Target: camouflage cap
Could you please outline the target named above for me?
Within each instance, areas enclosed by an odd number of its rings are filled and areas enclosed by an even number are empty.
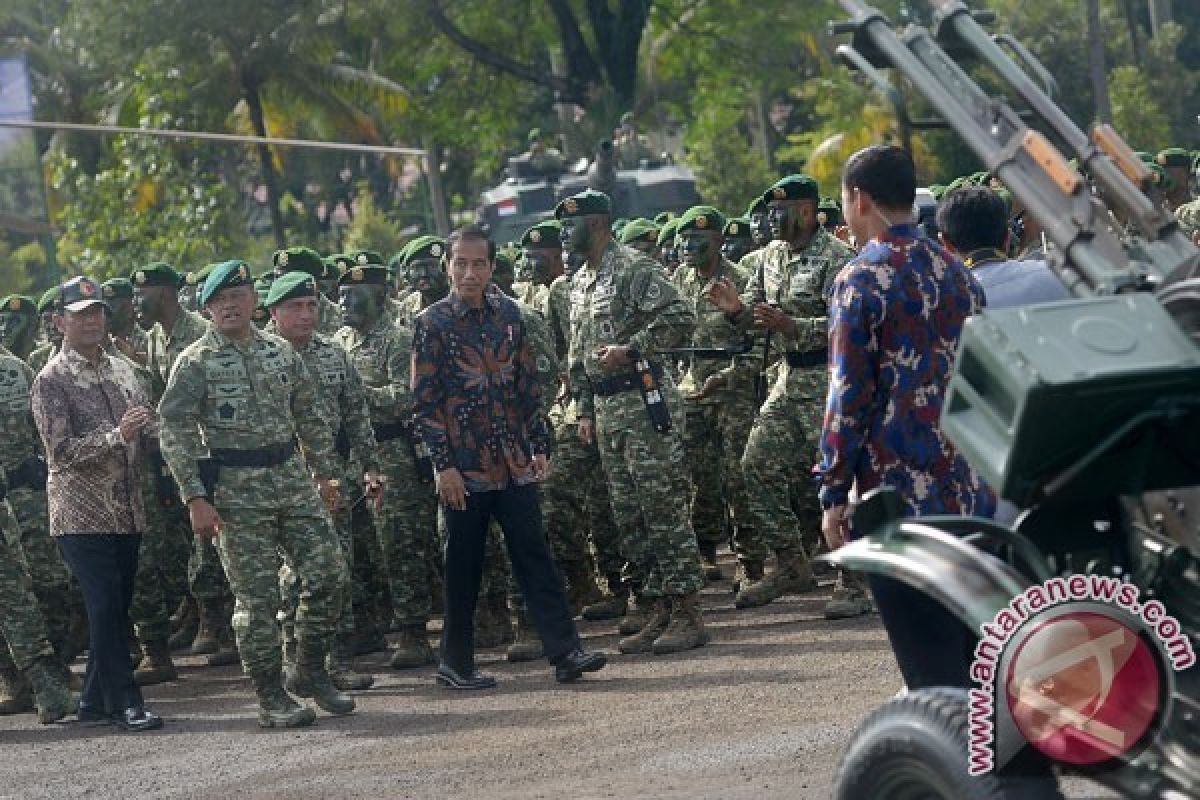
[[[280,303],[294,298],[309,297],[315,297],[319,294],[315,277],[304,272],[297,271],[284,274],[274,281],[266,292],[263,304],[265,308],[269,309]]]
[[[425,235],[411,241],[402,252],[403,256],[402,264],[406,266],[418,259],[429,259],[440,260],[446,254],[446,241],[439,237],[431,235]]]
[[[752,236],[750,219],[743,217],[734,217],[728,219],[722,232],[725,239],[750,239]]]
[[[7,312],[18,312],[26,314],[30,316],[35,316],[38,312],[38,307],[34,300],[28,296],[15,294],[11,294],[0,300],[0,311]]]
[[[561,224],[555,219],[546,219],[532,226],[525,231],[520,240],[521,247],[527,249],[561,249],[560,235],[561,231]]]
[[[59,287],[60,291],[56,306],[70,312],[80,312],[91,306],[98,304],[108,308],[108,304],[104,301],[101,287],[95,280],[87,276],[77,276],[65,282]]]
[[[57,306],[60,293],[60,287],[55,286],[48,289],[42,294],[37,303],[36,309],[38,314],[42,314],[52,310]]]
[[[338,286],[367,285],[373,285],[386,286],[388,281],[388,273],[386,267],[378,264],[367,264],[365,265],[355,265],[350,267],[342,273],[338,280]]]
[[[670,220],[660,228],[657,240],[657,246],[664,247],[673,242],[676,234],[676,229],[679,222],[679,218],[675,218]]]
[[[208,275],[204,277],[203,285],[199,293],[198,301],[201,306],[207,305],[218,291],[228,288],[233,288],[246,285],[252,285],[252,278],[249,266],[245,261],[238,259],[232,259],[212,265]]]
[[[183,282],[183,277],[174,268],[164,261],[155,261],[133,270],[129,276],[133,285],[139,287],[145,287],[164,286],[178,288]]]
[[[719,236],[725,226],[725,217],[719,210],[711,206],[702,205],[689,208],[680,218],[676,226],[676,233],[680,234],[687,231],[716,231]]]
[[[105,301],[118,298],[132,298],[133,294],[133,285],[129,279],[119,277],[110,279],[101,284],[102,293]]]
[[[819,186],[815,179],[805,174],[793,174],[780,179],[761,196],[763,201],[766,205],[773,201],[792,200],[808,200],[817,201],[819,197]]]
[[[612,208],[610,199],[608,195],[591,189],[587,189],[562,200],[555,209],[555,219],[562,219],[566,217],[577,217],[589,215],[611,215]]]
[[[314,277],[320,277],[324,270],[324,264],[319,254],[311,248],[302,246],[297,246],[275,251],[271,264],[278,273],[285,273],[297,271],[304,272]]]
[[[1177,147],[1169,147],[1158,152],[1154,159],[1157,164],[1163,167],[1174,168],[1190,168],[1192,159],[1188,151]]]
[[[620,233],[618,239],[621,244],[630,245],[636,241],[647,241],[653,244],[657,243],[659,228],[651,219],[637,218],[627,223]]]

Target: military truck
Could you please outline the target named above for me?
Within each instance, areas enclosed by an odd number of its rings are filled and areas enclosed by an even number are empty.
[[[1011,527],[972,517],[906,517],[906,505],[894,490],[881,488],[863,496],[852,516],[854,539],[827,557],[834,564],[899,580],[944,607],[974,635],[969,686],[909,686],[868,718],[848,746],[835,780],[835,798],[1060,799],[1059,775],[1079,773],[1133,798],[1200,798],[1200,668],[1194,666],[1200,633],[1200,531],[1196,484],[1200,483],[1200,253],[1153,197],[1149,172],[1111,126],[1099,125],[1087,136],[1051,100],[1049,72],[1013,37],[989,35],[961,0],[913,2],[900,27],[860,0],[839,0],[854,19],[832,25],[833,33],[854,35],[837,53],[902,111],[904,95],[884,70],[893,70],[933,108],[941,125],[954,130],[1045,229],[1048,262],[1076,299],[1022,308],[985,311],[966,322],[940,421],[948,438],[995,491],[1022,511]],[[999,79],[1002,96],[986,93],[972,77],[976,65]]]
[[[604,192],[612,198],[614,218],[652,217],[663,211],[680,213],[701,202],[692,171],[669,158],[643,159],[637,169],[617,169],[613,142],[605,140],[598,146],[594,158],[564,171],[547,173],[536,168],[527,154],[509,158],[505,181],[482,193],[476,221],[488,228],[493,240],[501,243],[518,240],[525,229],[552,215],[557,204],[566,197],[589,188]]]

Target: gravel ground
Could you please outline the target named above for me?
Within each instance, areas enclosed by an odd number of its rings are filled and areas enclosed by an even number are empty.
[[[826,798],[843,746],[866,715],[901,685],[877,615],[833,623],[820,618],[828,588],[751,611],[734,610],[727,582],[707,589],[704,598],[714,642],[700,650],[674,656],[615,656],[607,668],[570,687],[558,687],[546,662],[509,666],[500,649],[481,652],[480,666],[500,679],[497,691],[458,694],[434,687],[429,669],[394,672],[380,653],[359,660],[377,674],[376,687],[357,696],[358,712],[342,719],[321,714],[315,727],[298,731],[260,731],[256,725],[252,688],[237,668],[201,668],[199,658],[182,657],[180,681],[147,689],[148,704],[168,721],[163,731],[135,736],[70,724],[41,727],[31,715],[0,718],[0,797],[230,797],[515,798]],[[616,652],[612,623],[581,623],[587,647]],[[1089,784],[1071,783],[1067,791],[1072,798],[1111,797]]]

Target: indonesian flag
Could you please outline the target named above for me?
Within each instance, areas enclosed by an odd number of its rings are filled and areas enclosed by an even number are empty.
[[[517,213],[518,207],[517,198],[511,197],[498,202],[496,208],[498,216],[509,216]]]

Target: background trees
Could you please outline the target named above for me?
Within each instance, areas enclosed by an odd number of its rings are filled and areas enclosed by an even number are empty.
[[[694,168],[702,195],[732,214],[743,211],[751,196],[783,172],[806,169],[834,194],[840,163],[857,146],[898,136],[890,110],[834,60],[825,24],[841,15],[834,0],[502,0],[205,0],[9,0],[0,11],[0,54],[25,53],[32,74],[39,119],[200,129],[428,148],[451,211],[470,213],[481,189],[498,181],[505,158],[524,149],[526,132],[535,126],[553,134],[571,159],[586,156],[628,110],[653,144]],[[20,253],[31,282],[47,282],[47,252],[104,276],[153,257],[168,256],[186,267],[235,252],[260,262],[277,244],[303,241],[329,251],[377,234],[383,249],[431,225],[429,185],[418,163],[396,159],[316,155],[284,147],[222,148],[137,139],[39,135],[54,211],[55,241],[38,243],[25,233],[0,231],[0,253]],[[1163,0],[977,0],[998,13],[997,30],[1012,31],[1034,51],[1057,79],[1059,101],[1082,126],[1107,113],[1137,148],[1200,147],[1200,4]],[[924,181],[941,183],[978,166],[952,135],[930,133],[913,140]],[[876,0],[895,20],[901,0]]]

